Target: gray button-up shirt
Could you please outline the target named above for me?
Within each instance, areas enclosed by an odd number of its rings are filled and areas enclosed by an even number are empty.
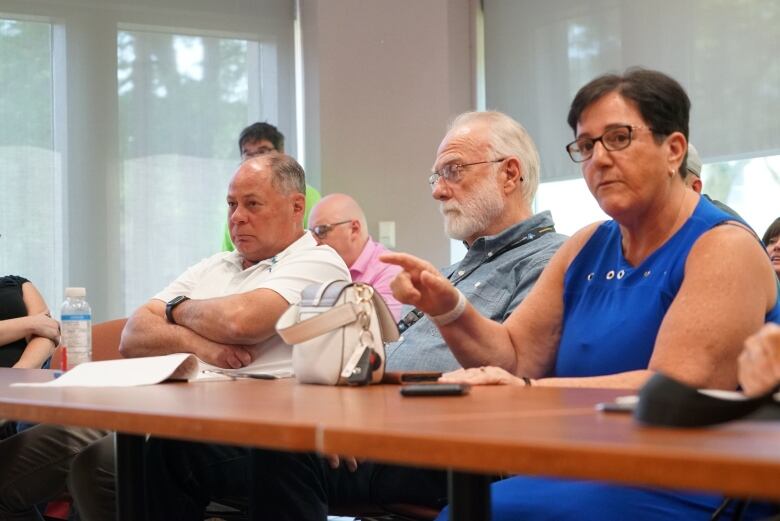
[[[548,262],[567,237],[557,233],[547,233],[532,241],[500,253],[501,249],[521,239],[534,229],[554,226],[550,211],[544,211],[493,236],[481,237],[475,241],[462,261],[442,270],[443,274],[456,281],[466,274],[456,285],[475,308],[483,315],[502,323],[527,295]],[[448,348],[435,325],[425,315],[403,333],[399,341],[387,345],[387,370],[392,371],[430,370],[451,371],[461,367]],[[413,308],[406,306],[402,311],[402,318]]]

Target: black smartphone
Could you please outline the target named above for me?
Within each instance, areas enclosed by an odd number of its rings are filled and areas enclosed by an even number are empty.
[[[400,392],[402,396],[455,396],[464,395],[468,393],[470,389],[470,384],[434,383],[427,383],[425,384],[411,384],[402,386]]]
[[[394,372],[386,371],[383,378],[382,383],[400,384],[428,382],[435,382],[442,376],[442,372],[430,371],[416,371]]]
[[[401,383],[420,383],[425,382],[434,383],[442,376],[442,372],[438,372],[432,371],[428,372],[424,371],[417,372],[409,372],[401,373],[400,379]]]

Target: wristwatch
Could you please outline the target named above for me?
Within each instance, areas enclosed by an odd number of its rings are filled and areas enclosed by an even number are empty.
[[[176,324],[173,315],[173,311],[176,306],[189,299],[189,297],[185,296],[179,295],[167,302],[165,310],[165,315],[167,320],[172,324]]]

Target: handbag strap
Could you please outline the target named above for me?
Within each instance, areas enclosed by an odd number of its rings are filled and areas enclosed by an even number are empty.
[[[349,302],[336,306],[307,320],[299,321],[301,303],[289,307],[278,320],[276,326],[277,332],[285,343],[292,345],[306,341],[356,321],[360,313],[359,304]],[[379,294],[374,291],[371,299],[379,324],[383,342],[390,342],[399,339],[399,332],[395,321],[386,303]],[[326,288],[334,286],[334,280],[321,285],[311,301],[319,303]],[[346,290],[349,286],[368,286],[362,283],[342,283],[339,288],[339,292]]]
[[[276,324],[277,331],[282,340],[289,345],[293,345],[301,343],[354,322],[357,318],[358,314],[357,310],[352,303],[346,303],[334,307],[329,310],[309,319],[299,322],[300,305],[291,306],[285,311]]]

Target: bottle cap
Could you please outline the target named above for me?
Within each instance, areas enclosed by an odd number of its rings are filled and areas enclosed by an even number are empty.
[[[65,289],[65,297],[86,297],[86,289],[83,287],[69,287]]]

